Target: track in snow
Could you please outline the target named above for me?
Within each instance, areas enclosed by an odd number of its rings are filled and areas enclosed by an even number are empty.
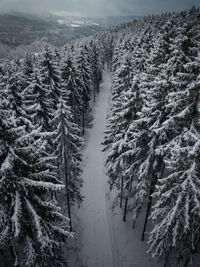
[[[81,253],[83,260],[87,267],[114,267],[113,255],[112,251],[111,232],[109,228],[109,221],[106,203],[107,179],[105,173],[103,148],[101,144],[104,138],[104,133],[105,129],[109,97],[111,93],[111,78],[108,72],[104,70],[103,77],[103,82],[101,86],[100,94],[97,100],[94,117],[93,126],[89,131],[90,136],[86,147],[84,151],[84,156],[83,160],[85,166],[82,175],[84,183],[82,193],[85,197],[80,209],[80,222],[82,230],[81,237],[82,248]]]

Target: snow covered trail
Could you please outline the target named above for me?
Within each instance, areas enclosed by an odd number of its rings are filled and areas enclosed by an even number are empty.
[[[74,228],[76,237],[72,239],[71,248],[68,252],[73,251],[73,253],[69,253],[70,257],[66,257],[70,267],[162,267],[155,260],[150,258],[147,254],[148,247],[146,242],[141,242],[141,236],[144,223],[144,214],[141,214],[136,223],[134,231],[133,232],[131,214],[127,215],[127,223],[122,222],[123,210],[117,207],[113,210],[113,202],[116,196],[116,191],[109,192],[109,188],[107,182],[108,178],[105,173],[105,162],[106,154],[102,153],[103,145],[100,145],[104,139],[104,132],[106,129],[106,118],[109,113],[109,99],[111,96],[111,86],[112,82],[110,73],[104,70],[103,77],[103,82],[101,86],[100,94],[97,100],[92,128],[87,130],[89,137],[83,152],[83,169],[82,177],[84,182],[82,192],[85,197],[78,212],[74,213],[75,223]]]
[[[101,86],[100,94],[97,100],[95,111],[93,126],[89,131],[89,139],[86,147],[84,151],[84,159],[83,157],[84,166],[82,175],[84,182],[82,193],[85,197],[80,209],[79,216],[82,230],[81,233],[81,245],[82,243],[81,253],[84,263],[88,267],[114,267],[111,238],[109,226],[109,221],[106,202],[107,178],[105,174],[104,159],[104,154],[102,151],[103,147],[101,144],[104,138],[104,134],[106,122],[108,104],[111,91],[111,78],[108,72],[104,70],[103,77],[103,82]]]

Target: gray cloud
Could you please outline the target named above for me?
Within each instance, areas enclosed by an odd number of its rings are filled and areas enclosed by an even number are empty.
[[[0,0],[0,11],[13,10],[11,11],[40,12],[64,12],[68,14],[86,16],[94,16],[123,15],[145,15],[155,13],[160,13],[164,11],[177,11],[187,9],[192,7],[192,5],[199,6],[200,4],[200,0]]]

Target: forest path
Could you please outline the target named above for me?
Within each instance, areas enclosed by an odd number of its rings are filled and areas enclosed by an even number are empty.
[[[84,262],[84,266],[91,267],[114,267],[112,247],[113,247],[111,233],[109,225],[109,219],[106,198],[106,194],[108,186],[107,183],[108,178],[106,177],[105,170],[105,161],[104,152],[102,152],[103,147],[101,144],[104,138],[104,132],[106,129],[106,122],[107,112],[109,105],[109,98],[111,94],[111,85],[112,83],[110,73],[104,70],[103,77],[103,81],[101,85],[100,93],[97,99],[93,123],[93,127],[89,131],[89,139],[83,152],[83,158],[84,166],[82,176],[84,182],[82,190],[82,194],[86,197],[81,205],[79,213],[80,222],[82,230],[81,233],[81,241],[82,245],[81,252],[82,258]]]

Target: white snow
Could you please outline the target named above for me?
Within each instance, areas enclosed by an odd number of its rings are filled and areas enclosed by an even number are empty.
[[[75,28],[82,26],[78,24],[71,24],[71,27],[77,27]]]
[[[62,25],[63,24],[65,24],[65,21],[61,19],[58,19],[57,22]]]
[[[91,24],[96,26],[100,26],[100,24],[98,23],[91,23]]]
[[[12,215],[11,220],[14,226],[15,237],[18,237],[20,233],[20,229],[19,216],[21,214],[19,214],[21,210],[21,201],[20,196],[18,191],[16,191],[15,201],[14,212],[13,217]]]
[[[107,186],[107,178],[105,174],[104,161],[104,153],[101,151],[103,148],[100,143],[103,141],[105,128],[108,101],[110,93],[111,81],[109,74],[104,71],[104,81],[102,85],[101,92],[96,105],[96,111],[94,117],[94,123],[93,127],[89,132],[90,137],[86,148],[84,152],[84,159],[85,167],[82,175],[84,182],[82,193],[85,197],[80,209],[80,224],[82,229],[81,236],[82,249],[81,254],[87,267],[110,267],[114,266],[110,231],[108,218],[107,214],[106,197],[105,195]]]
[[[82,193],[85,197],[78,213],[78,219],[72,218],[77,221],[74,227],[75,236],[71,241],[71,251],[74,250],[74,258],[67,258],[69,267],[156,267],[160,266],[146,254],[148,248],[145,242],[140,242],[143,224],[143,215],[136,224],[134,232],[132,229],[132,221],[129,215],[126,224],[122,220],[122,211],[119,209],[112,210],[114,195],[115,193],[110,194],[107,183],[108,179],[106,175],[105,161],[106,156],[102,150],[104,148],[101,144],[104,139],[104,134],[109,105],[109,100],[111,96],[111,76],[106,70],[103,74],[103,82],[101,86],[100,94],[97,100],[94,117],[93,126],[87,133],[89,135],[87,144],[83,152],[83,171],[82,176],[84,183]]]
[[[71,26],[69,27],[76,28],[86,26],[92,26],[92,25],[96,26],[100,26],[100,24],[95,22],[89,21],[85,21],[75,20],[71,21],[63,19],[58,19],[57,22],[62,25],[64,25],[65,23],[66,27],[67,27]]]
[[[25,202],[26,200],[27,207],[29,211],[33,217],[33,218],[37,232],[37,236],[38,240],[42,243],[43,242],[42,235],[43,237],[42,230],[40,222],[40,218],[37,214],[35,210],[31,204],[28,200],[28,199],[25,198]]]
[[[76,20],[72,22],[75,24],[81,24],[79,25],[83,24],[81,25],[85,24],[85,21],[82,21]]]
[[[13,167],[13,163],[14,159],[13,154],[10,152],[9,152],[6,157],[2,164],[0,169],[0,173],[3,173],[7,171]]]

